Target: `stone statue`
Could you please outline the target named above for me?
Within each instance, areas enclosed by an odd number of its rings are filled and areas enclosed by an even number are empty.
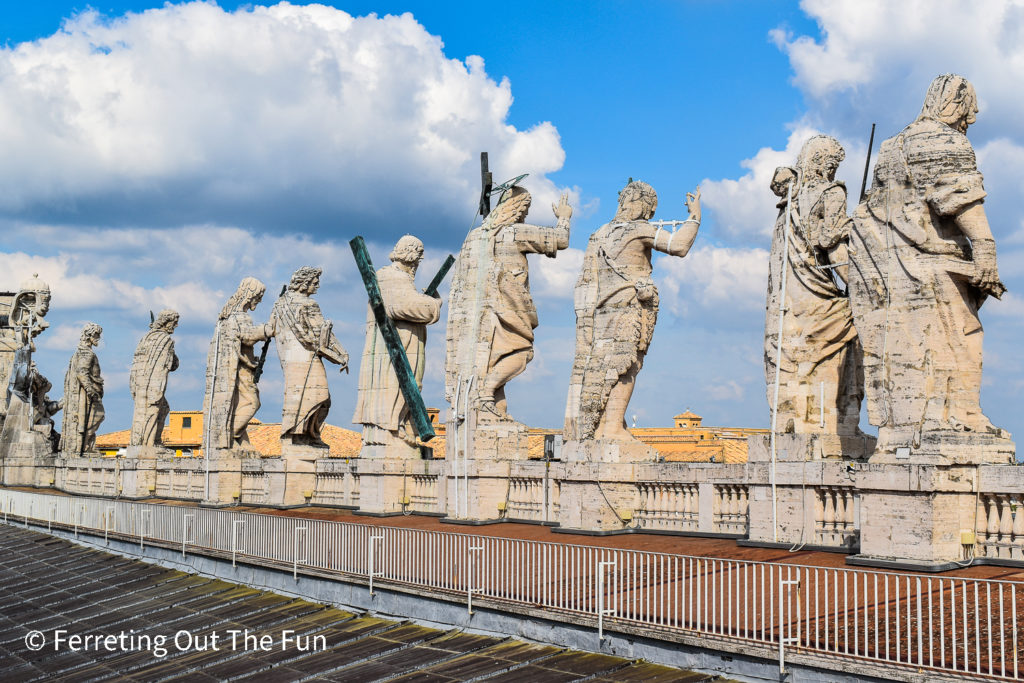
[[[284,377],[285,388],[282,421],[282,440],[297,445],[325,446],[321,438],[321,429],[329,410],[331,402],[323,358],[339,365],[341,370],[347,371],[348,355],[332,331],[333,324],[324,318],[318,303],[310,297],[319,289],[321,269],[307,266],[296,270],[286,290],[275,303],[269,324],[276,337],[278,353]]]
[[[775,404],[775,386],[778,379],[777,432],[857,436],[863,387],[861,352],[846,291],[850,221],[846,212],[847,193],[844,184],[834,178],[845,153],[837,139],[819,134],[806,141],[799,155],[796,168],[782,167],[775,171],[771,189],[780,198],[770,254],[765,325],[764,357],[769,407]],[[780,301],[785,286],[781,355],[779,344]],[[782,368],[777,379],[776,363]]]
[[[78,347],[72,356],[65,378],[63,403],[64,411],[61,444],[62,454],[66,457],[81,457],[94,453],[97,429],[105,417],[102,401],[104,386],[99,363],[93,349],[100,341],[102,329],[97,323],[87,323],[83,329]]]
[[[365,342],[359,376],[357,404],[352,422],[363,425],[363,446],[392,446],[391,450],[413,457],[419,453],[417,437],[385,343],[368,305]],[[415,286],[415,274],[424,252],[422,241],[408,234],[399,240],[389,257],[393,264],[377,270],[376,276],[386,312],[396,328],[417,383],[421,388],[424,371],[427,325],[436,323],[440,317],[441,298],[420,293]]]
[[[584,258],[583,268],[575,287],[576,347],[565,420],[565,439],[577,441],[599,439],[639,443],[627,429],[625,418],[627,407],[652,337],[658,312],[658,292],[652,280],[652,250],[683,258],[688,253],[695,239],[701,219],[700,192],[686,194],[689,216],[677,233],[649,223],[657,208],[657,196],[650,184],[631,180],[619,194],[619,206],[613,221],[602,226],[590,237]]]
[[[863,346],[869,420],[880,428],[875,457],[918,455],[962,456],[971,461],[1006,462],[1015,449],[1006,432],[993,426],[980,410],[983,332],[977,311],[988,296],[1000,297],[1006,291],[998,276],[995,244],[982,203],[986,194],[973,149],[965,134],[978,111],[975,89],[964,77],[946,74],[931,83],[919,117],[896,136],[881,143],[870,194],[855,212],[850,244],[850,298],[855,324]]]
[[[30,279],[22,283],[17,293],[0,293],[0,421],[6,412],[9,387],[16,351],[27,345],[33,345],[32,340],[47,328],[50,324],[44,319],[49,309],[51,297],[49,286],[34,274]],[[27,361],[22,369],[27,377],[29,365]]]
[[[248,448],[250,443],[246,427],[261,406],[255,375],[258,363],[253,346],[260,341],[268,341],[273,334],[270,324],[255,325],[249,314],[260,302],[265,292],[265,285],[255,278],[247,277],[242,280],[236,292],[230,297],[218,317],[216,329],[208,355],[204,409],[204,428],[209,449]]]
[[[553,209],[558,222],[555,228],[523,224],[532,198],[525,188],[514,186],[503,194],[497,205],[480,226],[469,233],[461,249],[452,282],[447,330],[446,397],[452,403],[457,395],[471,386],[469,403],[481,422],[509,420],[504,387],[512,379],[522,373],[533,356],[534,329],[539,322],[529,288],[527,253],[541,253],[551,257],[568,246],[571,210],[566,194]]]
[[[169,413],[169,405],[165,397],[168,375],[179,367],[179,362],[174,350],[174,342],[171,336],[178,324],[179,314],[172,310],[162,310],[150,326],[150,331],[145,334],[135,350],[130,377],[130,389],[134,404],[134,408],[130,438],[130,446],[155,446],[161,444],[164,423]]]

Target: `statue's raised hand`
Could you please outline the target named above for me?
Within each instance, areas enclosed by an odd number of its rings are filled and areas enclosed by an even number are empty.
[[[568,221],[572,214],[572,208],[568,202],[568,193],[563,193],[558,204],[557,205],[553,204],[552,207],[554,215],[561,221],[562,220]]]
[[[701,192],[699,185],[693,193],[687,193],[685,203],[689,212],[688,220],[693,220],[700,224],[702,215],[700,202]]]

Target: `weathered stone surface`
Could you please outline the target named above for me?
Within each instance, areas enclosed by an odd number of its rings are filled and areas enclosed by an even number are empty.
[[[254,278],[244,278],[235,293],[231,296],[219,315],[208,356],[204,400],[204,448],[211,452],[215,449],[247,448],[250,441],[245,427],[260,407],[259,393],[255,377],[258,362],[253,346],[260,341],[268,341],[273,334],[272,325],[255,325],[249,313],[260,303],[265,292],[265,284]]]
[[[140,341],[135,351],[130,377],[130,389],[134,404],[130,441],[131,446],[155,446],[162,443],[162,429],[170,410],[165,394],[169,373],[177,369],[179,362],[174,350],[174,342],[171,336],[178,323],[179,314],[172,310],[162,310],[151,324],[151,328]]]
[[[970,462],[1010,462],[1016,449],[1007,433],[991,424],[980,408],[983,333],[977,310],[988,296],[1000,297],[1005,290],[998,276],[995,245],[983,205],[985,193],[972,146],[964,134],[978,112],[974,88],[963,77],[944,74],[931,83],[920,116],[898,135],[881,143],[870,194],[855,212],[850,247],[850,297],[854,321],[863,346],[869,421],[880,428],[874,461],[896,462],[916,458]]]
[[[850,221],[846,213],[846,188],[834,176],[846,153],[836,139],[818,134],[805,142],[795,168],[781,167],[775,171],[771,189],[781,199],[772,239],[766,307],[764,357],[769,406],[778,412],[772,416],[776,431],[803,434],[857,435],[863,389],[861,354],[846,289]]]
[[[686,195],[690,215],[677,233],[649,223],[657,207],[657,195],[649,184],[637,181],[628,184],[619,194],[619,207],[613,221],[602,226],[590,238],[585,254],[583,268],[575,288],[575,306],[577,321],[575,358],[568,395],[564,435],[568,442],[598,439],[636,445],[640,444],[626,429],[625,415],[638,374],[651,341],[658,312],[658,292],[652,280],[651,250],[682,257],[688,253],[696,237],[701,215],[699,193]],[[649,459],[655,452],[647,447],[640,459]],[[589,449],[578,453],[596,453],[601,449]]]
[[[286,290],[276,301],[268,324],[277,340],[277,349],[284,377],[284,393],[282,423],[282,444],[322,446],[321,429],[328,414],[331,402],[323,358],[338,365],[347,372],[348,356],[332,331],[333,323],[325,319],[318,304],[312,297],[319,288],[321,269],[307,266],[296,270]]]
[[[522,187],[513,187],[505,193],[481,226],[469,233],[459,254],[451,289],[447,331],[446,398],[453,407],[448,452],[452,458],[463,436],[459,430],[486,423],[513,423],[507,411],[504,387],[512,379],[522,373],[533,356],[534,329],[538,324],[537,312],[530,294],[527,253],[542,253],[550,257],[568,246],[571,209],[565,196],[553,209],[557,219],[556,228],[542,227],[521,223],[530,206],[530,194]],[[478,458],[510,450],[482,446],[475,449]],[[526,457],[524,453],[508,457]]]
[[[856,476],[856,484],[861,496],[860,513],[861,546],[859,559],[904,562],[925,568],[938,567],[969,559],[964,545],[972,545],[977,522],[977,507],[975,489],[980,468],[972,466],[893,465],[873,463],[861,466]]]
[[[45,317],[50,305],[50,290],[48,285],[34,276],[21,285],[18,292],[9,298],[0,295],[0,427],[0,458],[45,456],[57,451],[60,434],[55,430],[52,416],[60,410],[61,404],[50,399],[47,393],[52,387],[50,381],[40,373],[32,357],[35,348],[34,339],[48,327]]]
[[[419,444],[409,411],[382,335],[368,305],[366,324],[366,335],[359,377],[357,405],[352,422],[363,425],[363,446],[361,457],[379,454],[400,458],[419,458]],[[436,323],[440,315],[441,299],[418,292],[415,286],[415,273],[423,257],[423,245],[419,239],[407,234],[399,240],[389,257],[393,264],[377,270],[376,277],[387,315],[393,322],[418,385],[421,389],[425,369],[427,325]]]
[[[83,329],[78,347],[71,359],[65,376],[63,404],[64,416],[60,449],[64,457],[76,457],[96,452],[95,443],[97,430],[105,416],[102,399],[105,388],[98,360],[92,348],[98,344],[103,330],[96,323],[87,323]]]

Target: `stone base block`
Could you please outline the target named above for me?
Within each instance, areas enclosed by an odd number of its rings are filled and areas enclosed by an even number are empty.
[[[875,563],[879,566],[915,567],[924,570],[951,568],[951,563],[967,561],[969,547],[974,545],[977,525],[977,504],[975,490],[980,469],[969,466],[897,465],[872,463],[864,466],[856,476],[857,486],[860,490],[861,554],[853,561],[859,564]]]
[[[444,472],[448,483],[445,509],[448,521],[482,523],[501,521],[507,512],[511,486],[512,461],[480,460],[445,462]]]
[[[869,457],[874,451],[876,439],[868,435],[842,436],[835,434],[777,434],[775,444],[776,462],[801,462],[832,459],[863,460]],[[748,462],[771,462],[771,438],[768,433],[748,437]]]
[[[869,461],[874,464],[969,465],[991,464],[995,465],[1014,464],[1016,454],[1015,443],[1007,436],[993,434],[947,430],[930,432],[921,435],[919,445],[911,434],[901,435],[882,427],[876,448]]]
[[[596,439],[584,441],[566,441],[562,448],[562,461],[569,462],[631,463],[636,462],[656,462],[660,459],[658,452],[650,446],[638,441],[619,441]]]
[[[360,488],[360,504],[357,513],[378,516],[386,516],[402,514],[411,511],[411,490],[409,463],[405,461],[368,458],[364,460],[361,456],[359,466]]]
[[[528,460],[528,428],[523,424],[510,420],[477,422],[473,414],[466,421],[460,424],[450,423],[446,438],[446,459],[451,460],[457,458],[471,461],[498,460]]]
[[[564,466],[563,478],[560,484],[559,505],[559,531],[616,532],[625,530],[629,527],[638,504],[636,483],[638,476],[637,465],[622,463],[617,464],[605,463],[567,462]]]
[[[50,487],[55,484],[57,457],[50,452],[43,455],[32,455],[20,457],[10,457],[3,460],[2,467],[2,483],[7,486],[30,486],[43,488]]]

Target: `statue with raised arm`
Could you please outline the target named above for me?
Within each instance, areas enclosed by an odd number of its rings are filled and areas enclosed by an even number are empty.
[[[329,410],[331,402],[323,358],[339,365],[341,370],[347,370],[348,355],[332,331],[333,324],[324,318],[319,305],[311,296],[319,289],[321,269],[307,266],[295,271],[286,290],[275,303],[270,322],[277,341],[277,349],[284,377],[284,394],[282,424],[282,440],[296,445],[325,446],[321,438],[321,429]]]
[[[258,363],[254,349],[256,343],[270,339],[274,332],[269,324],[254,324],[249,313],[260,303],[265,292],[265,285],[255,278],[246,277],[241,282],[235,293],[231,296],[219,314],[214,337],[211,341],[207,363],[204,414],[205,448],[216,449],[251,448],[246,426],[260,408],[260,398],[255,375]]]
[[[776,430],[786,433],[857,436],[863,387],[861,352],[846,291],[850,220],[846,213],[847,193],[844,184],[834,178],[846,152],[835,138],[819,134],[805,141],[795,166],[776,169],[771,188],[780,199],[771,246],[765,318],[764,360],[769,407],[775,405],[776,381],[778,386]],[[780,349],[780,306],[782,310]]]
[[[363,426],[363,446],[389,446],[388,455],[404,454],[410,457],[418,456],[418,442],[405,399],[383,338],[372,311],[368,305],[365,342],[359,376],[357,402],[353,422]],[[389,257],[393,264],[379,269],[376,276],[386,313],[393,322],[418,385],[421,389],[425,365],[425,345],[428,325],[436,323],[440,317],[441,298],[416,291],[415,275],[424,253],[422,241],[408,234],[399,240]]]
[[[869,421],[880,428],[875,457],[950,456],[964,462],[1010,462],[1015,448],[1007,433],[988,421],[980,406],[983,329],[977,312],[988,296],[1000,297],[1006,291],[998,276],[995,244],[983,204],[986,194],[971,143],[964,133],[976,119],[977,99],[973,86],[962,76],[945,74],[931,82],[919,117],[894,137],[881,143],[870,192],[855,212],[850,244],[850,297],[855,324],[863,346]]]
[[[102,400],[104,392],[104,383],[97,357],[93,349],[100,341],[102,329],[97,323],[87,323],[83,329],[78,347],[72,356],[65,378],[63,403],[64,413],[61,442],[61,454],[66,457],[82,457],[95,453],[96,433],[105,416]]]
[[[566,195],[552,208],[557,219],[556,227],[543,227],[523,223],[531,202],[531,195],[524,187],[514,186],[503,193],[497,205],[480,226],[469,233],[459,254],[451,289],[447,334],[446,399],[454,404],[457,394],[471,408],[480,422],[511,421],[506,404],[505,385],[525,370],[533,355],[534,330],[538,324],[537,312],[530,293],[527,254],[538,252],[552,258],[569,244],[569,222],[572,212]]]
[[[577,441],[595,439],[639,443],[626,428],[625,414],[652,338],[659,307],[658,292],[651,278],[653,250],[679,257],[686,256],[694,241],[701,221],[700,190],[687,194],[688,219],[675,231],[651,224],[657,205],[657,193],[648,183],[631,180],[620,193],[618,210],[613,220],[602,226],[590,237],[584,257],[583,268],[575,286],[576,346],[565,419],[565,439]]]
[[[130,438],[130,446],[156,446],[162,443],[162,430],[170,409],[165,395],[169,373],[177,369],[179,362],[175,353],[172,335],[179,322],[179,314],[172,310],[162,310],[150,324],[150,331],[146,333],[139,343],[134,354],[130,377],[130,389],[134,404],[134,408]]]

